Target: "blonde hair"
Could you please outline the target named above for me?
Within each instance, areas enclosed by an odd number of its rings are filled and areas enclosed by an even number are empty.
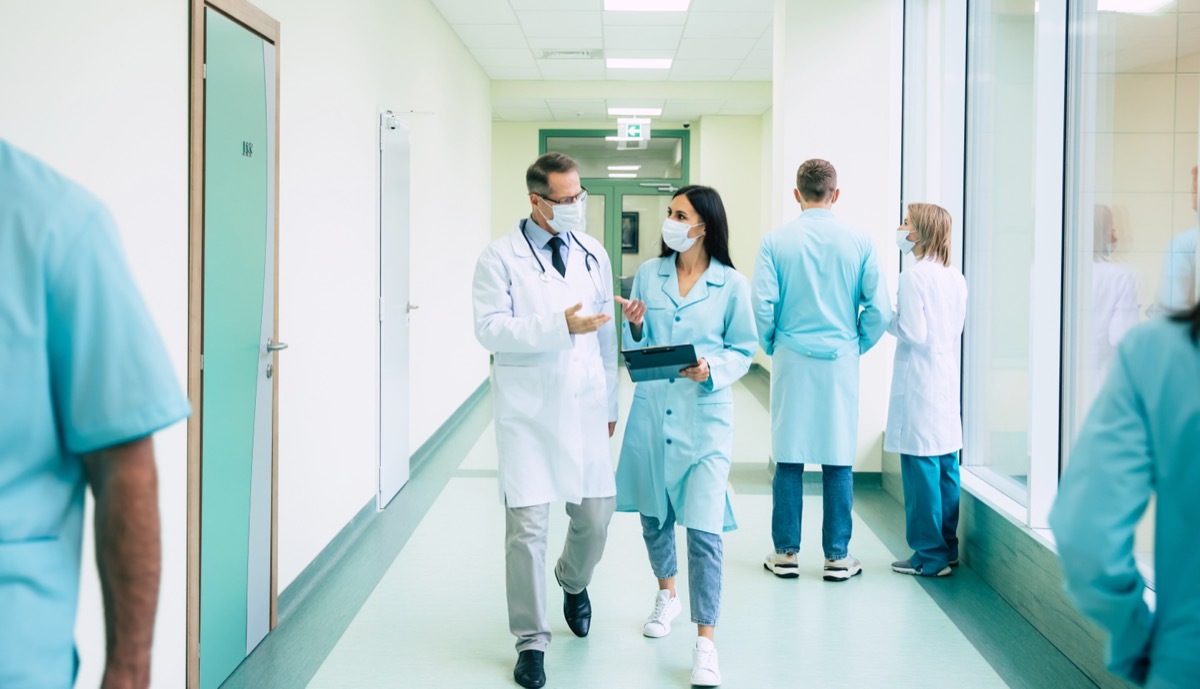
[[[909,223],[918,234],[918,239],[914,247],[914,252],[935,258],[945,266],[951,266],[950,255],[952,220],[949,212],[937,205],[925,203],[911,203],[907,211]]]

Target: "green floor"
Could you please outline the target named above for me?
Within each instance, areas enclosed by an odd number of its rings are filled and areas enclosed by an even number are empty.
[[[760,560],[770,548],[770,491],[765,465],[769,442],[769,418],[754,380],[735,389],[738,414],[732,501],[741,529],[726,535],[724,592],[717,644],[725,687],[1022,687],[1086,688],[1094,686],[965,566],[951,579],[932,581],[892,574],[888,566],[904,549],[900,506],[879,488],[858,487],[852,552],[863,562],[865,574],[841,585],[821,581],[819,485],[806,501],[800,579],[779,580],[763,570]],[[473,447],[460,435],[415,475],[409,501],[429,504],[427,513],[415,508],[377,535],[368,532],[348,558],[362,558],[377,537],[381,550],[403,547],[360,607],[350,588],[370,589],[369,565],[343,568],[283,621],[226,686],[340,689],[391,687],[512,687],[513,639],[507,632],[503,566],[503,514],[495,483],[496,453],[492,428],[475,417]],[[615,515],[606,553],[590,589],[595,614],[588,639],[572,637],[561,617],[558,590],[550,591],[550,619],[555,638],[546,657],[548,687],[574,688],[603,687],[688,687],[695,630],[684,613],[667,639],[645,639],[639,631],[656,593],[635,514]],[[567,519],[561,510],[554,510],[550,553],[561,547]],[[632,389],[622,388],[623,409],[628,409]],[[686,600],[686,574],[681,570],[680,593]]]

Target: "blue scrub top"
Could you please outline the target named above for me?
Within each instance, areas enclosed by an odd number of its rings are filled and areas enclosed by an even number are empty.
[[[0,686],[6,689],[65,688],[73,686],[76,668],[73,635],[79,582],[85,479],[81,458],[83,454],[142,438],[189,415],[189,407],[159,336],[125,264],[111,217],[96,199],[37,160],[0,139]]]
[[[1108,664],[1112,672],[1154,689],[1182,689],[1200,686],[1200,561],[1197,532],[1200,523],[1200,363],[1200,348],[1191,339],[1186,325],[1161,319],[1137,326],[1121,341],[1108,379],[1089,412],[1063,477],[1050,521],[1059,547],[1068,593],[1081,611],[1098,622],[1109,633]],[[1133,553],[1135,530],[1153,494],[1155,498],[1155,611],[1143,599],[1146,587]]]

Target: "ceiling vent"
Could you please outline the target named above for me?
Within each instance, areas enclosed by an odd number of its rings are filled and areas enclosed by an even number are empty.
[[[603,50],[599,49],[591,50],[546,50],[542,51],[540,57],[544,59],[569,60],[591,60],[603,58]]]

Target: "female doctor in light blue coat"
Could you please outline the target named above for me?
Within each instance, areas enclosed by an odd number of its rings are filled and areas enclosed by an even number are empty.
[[[642,382],[637,385],[617,469],[617,511],[639,511],[652,568],[660,586],[654,608],[642,629],[647,637],[664,637],[682,608],[675,591],[676,559],[674,523],[687,527],[691,616],[700,634],[694,651],[692,685],[718,686],[720,678],[713,638],[719,612],[723,547],[720,533],[736,528],[726,491],[733,447],[734,406],[731,385],[748,371],[757,345],[748,281],[733,269],[728,250],[728,225],[720,196],[710,187],[686,186],[675,193],[663,229],[663,255],[642,265],[635,276],[630,301],[621,300],[625,316],[624,343],[627,349],[692,343],[700,360],[696,366],[681,371],[679,378]]]
[[[1152,689],[1193,689],[1200,681],[1200,551],[1197,547],[1197,528],[1200,524],[1200,344],[1200,306],[1189,314],[1145,323],[1132,329],[1118,347],[1108,378],[1086,418],[1064,474],[1050,520],[1062,562],[1068,593],[1081,611],[1099,623],[1109,635],[1107,666],[1116,674]],[[1134,556],[1134,534],[1153,494],[1155,498],[1154,607],[1145,602],[1147,586]]]

